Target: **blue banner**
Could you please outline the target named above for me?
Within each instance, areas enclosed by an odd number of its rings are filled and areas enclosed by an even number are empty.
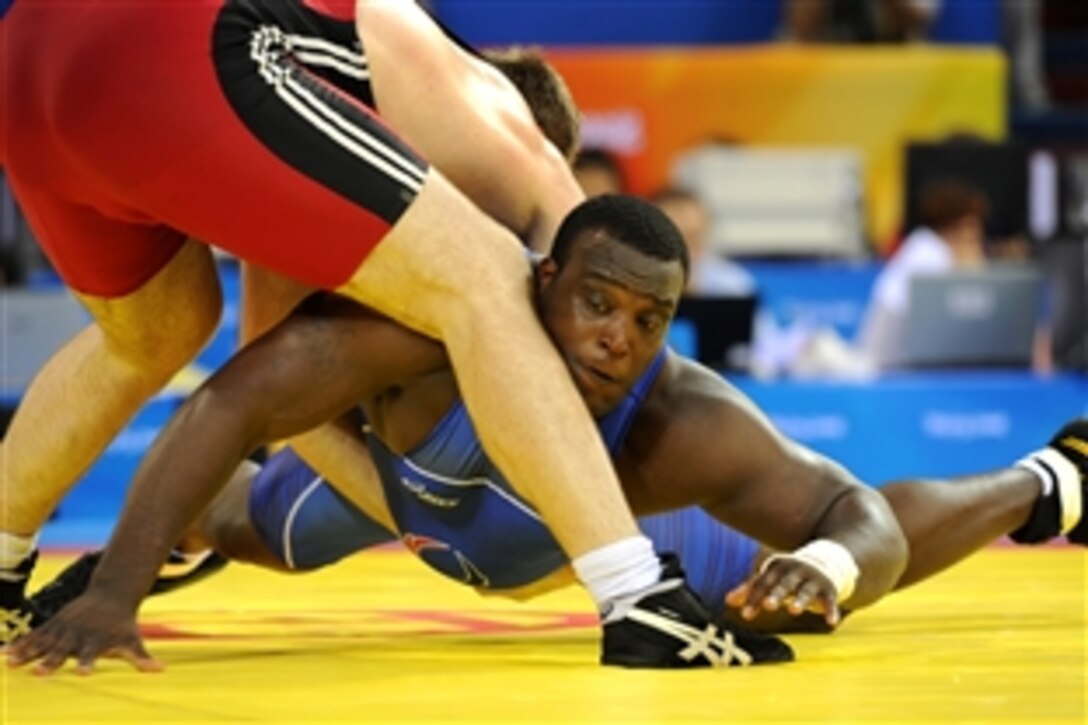
[[[731,381],[752,397],[786,435],[842,463],[866,483],[877,485],[904,478],[956,476],[1004,468],[1025,454],[1043,446],[1067,420],[1088,414],[1088,379],[1072,375],[1043,379],[1024,373],[971,372],[933,373],[886,377],[874,383],[856,384],[775,382],[771,385],[746,378]]]

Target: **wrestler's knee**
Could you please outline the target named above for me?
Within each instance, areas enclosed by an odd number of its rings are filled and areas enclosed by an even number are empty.
[[[136,291],[118,298],[79,297],[95,319],[110,353],[145,371],[156,371],[164,375],[172,374],[196,355],[217,327],[222,306],[222,296],[214,264],[209,248],[192,240],[182,247],[166,266]]]

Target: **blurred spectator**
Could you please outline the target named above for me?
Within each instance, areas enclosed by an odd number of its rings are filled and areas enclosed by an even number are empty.
[[[967,269],[985,265],[985,223],[989,203],[982,192],[960,181],[939,181],[927,185],[922,192],[919,213],[921,225],[910,233],[876,279],[857,343],[852,345],[830,328],[813,328],[802,322],[783,329],[759,330],[753,368],[757,375],[772,377],[785,373],[801,378],[869,379],[880,370],[894,367],[902,362],[901,344],[910,303],[910,280],[917,275],[937,275],[959,269]]]
[[[1045,247],[1045,259],[1050,285],[1052,318],[1050,347],[1051,359],[1055,367],[1088,373],[1088,236],[1070,236],[1049,242]],[[1036,342],[1042,346],[1048,341],[1044,338]]]
[[[612,193],[625,193],[627,186],[624,173],[616,157],[610,152],[604,149],[586,148],[579,152],[573,163],[573,169],[574,175],[587,197],[592,197]]]
[[[921,225],[910,233],[877,278],[860,339],[861,349],[880,367],[885,367],[899,360],[899,345],[903,322],[910,303],[909,294],[911,278],[921,274],[941,274],[949,271],[985,265],[985,223],[989,203],[980,191],[959,181],[942,181],[930,184],[922,192],[919,210]]]
[[[945,181],[932,183],[923,190],[920,212],[921,225],[910,233],[876,279],[858,342],[852,346],[830,329],[807,330],[800,328],[786,330],[777,342],[779,356],[769,375],[785,371],[796,377],[820,377],[862,379],[873,376],[880,370],[899,367],[905,362],[903,344],[908,314],[911,309],[911,280],[918,275],[932,276],[983,267],[988,264],[984,230],[989,205],[985,195],[975,187],[959,181]],[[1044,304],[1035,320],[1035,337],[1031,365],[1038,374],[1053,371],[1049,311]]]
[[[1042,3],[1038,0],[1003,0],[1004,44],[1009,57],[1009,71],[1008,76],[1012,102],[1014,106],[1032,111],[1044,111],[1050,107],[1049,93],[1043,78],[1043,36],[1041,22]]]
[[[787,0],[785,8],[785,38],[801,42],[858,43],[913,41],[923,39],[930,28],[940,8],[941,0]]]
[[[708,235],[710,224],[708,211],[699,197],[693,193],[677,187],[669,187],[654,194],[650,199],[670,218],[680,231],[688,247],[691,263],[691,271],[688,284],[687,293],[694,296],[726,296],[731,297],[750,296],[756,293],[756,284],[752,275],[739,265],[721,256],[710,249]]]

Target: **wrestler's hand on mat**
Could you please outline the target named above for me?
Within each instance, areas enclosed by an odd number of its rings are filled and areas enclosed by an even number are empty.
[[[786,557],[772,561],[726,595],[726,604],[740,610],[741,618],[748,620],[755,619],[761,610],[776,611],[783,605],[791,615],[797,616],[807,611],[823,615],[828,625],[835,627],[841,619],[836,590],[832,582],[816,568],[804,562]]]
[[[148,654],[138,632],[134,607],[126,606],[107,594],[101,594],[90,590],[71,602],[46,623],[18,640],[9,647],[7,657],[10,666],[18,667],[37,662],[33,670],[34,674],[47,675],[61,668],[70,657],[77,660],[77,673],[92,674],[96,660],[103,657],[124,659],[138,670],[145,672],[158,672],[163,666]]]

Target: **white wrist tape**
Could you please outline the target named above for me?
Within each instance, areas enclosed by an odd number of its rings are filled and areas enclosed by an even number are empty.
[[[767,558],[760,567],[760,575],[775,561],[786,560],[800,561],[816,569],[828,579],[835,588],[837,601],[842,603],[852,595],[860,572],[853,556],[847,548],[837,542],[827,539],[816,539],[791,553],[776,553]]]
[[[1082,509],[1080,472],[1076,465],[1056,449],[1048,447],[1026,456],[1016,463],[1015,467],[1025,469],[1032,472],[1039,478],[1042,485],[1042,495],[1047,495],[1056,490],[1059,498],[1061,513],[1061,534],[1066,534],[1077,525],[1081,517]]]

